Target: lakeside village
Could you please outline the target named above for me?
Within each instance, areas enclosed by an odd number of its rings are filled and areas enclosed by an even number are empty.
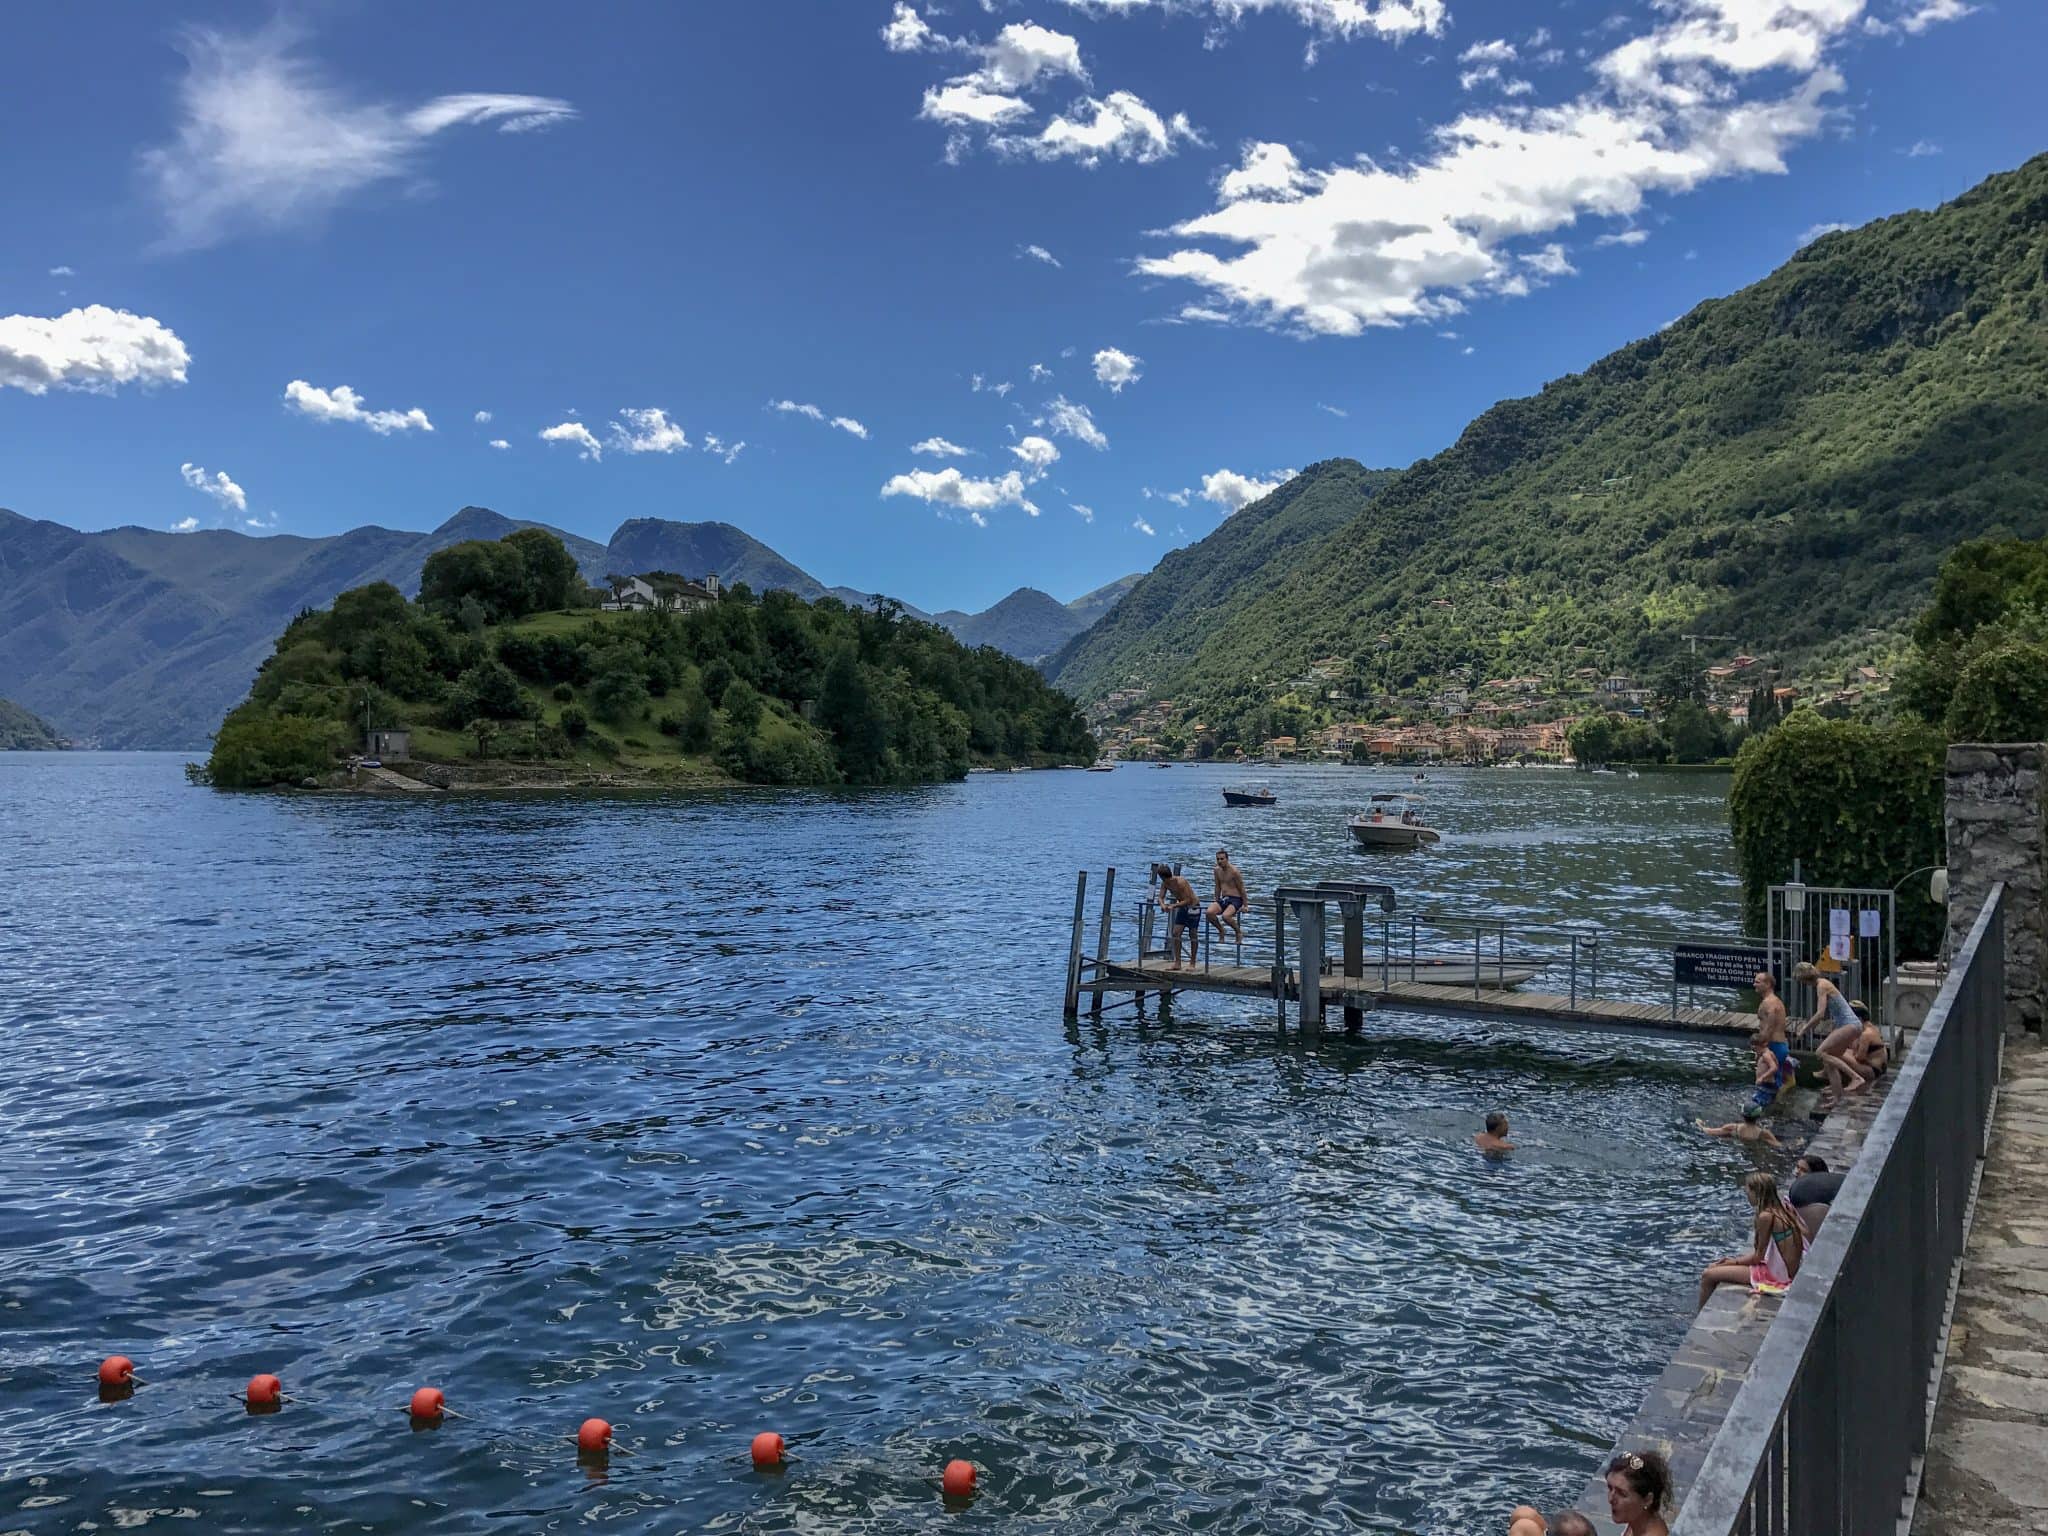
[[[1152,699],[1142,684],[1119,688],[1084,711],[1105,756],[1129,761],[1314,761],[1412,765],[1596,764],[1611,761],[1706,763],[1728,758],[1748,733],[1766,728],[1798,704],[1808,704],[1825,716],[1848,715],[1890,691],[1891,674],[1863,664],[1828,682],[1786,681],[1771,660],[1740,654],[1702,667],[1684,657],[1653,682],[1585,667],[1565,675],[1477,679],[1470,668],[1454,669],[1435,687],[1395,693],[1370,692],[1359,683],[1352,661],[1336,655],[1319,659],[1298,676],[1269,683],[1269,719],[1283,728],[1259,740],[1235,740],[1173,699]]]

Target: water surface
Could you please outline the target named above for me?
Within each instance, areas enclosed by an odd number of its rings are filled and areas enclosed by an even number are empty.
[[[1253,884],[1369,871],[1396,879],[1406,903],[1647,926],[1733,927],[1721,780],[1443,772],[1427,786],[1444,849],[1370,863],[1345,845],[1343,813],[1401,776],[1338,768],[1276,770],[1277,809],[1226,811],[1220,768],[1000,775],[908,792],[407,800],[219,795],[185,786],[175,755],[0,755],[0,1530],[65,1532],[195,1519],[205,1531],[895,1531],[939,1524],[1012,1532],[1493,1530],[1516,1499],[1569,1500],[1684,1330],[1695,1268],[1734,1237],[1742,1153],[1690,1133],[1691,1116],[1734,1103],[1747,1063],[1735,1048],[1404,1015],[1312,1053],[1273,1041],[1267,1007],[1219,999],[1065,1028],[1058,999],[1076,869],[1234,850]],[[595,1413],[638,1450],[601,1477],[579,1470],[565,1437]],[[416,1384],[440,1384],[469,1420],[414,1434],[397,1408]],[[119,1349],[154,1383],[118,1406],[93,1401],[92,1365]],[[1510,1109],[1526,1150],[1505,1164],[1478,1158],[1467,1138],[1490,1107]],[[966,1512],[941,1512],[935,1473],[953,1455],[984,1467],[983,1496]],[[247,1418],[230,1396],[257,1369],[278,1372],[296,1399],[277,1417]],[[801,1461],[778,1479],[746,1467],[746,1439],[763,1427],[788,1435]]]

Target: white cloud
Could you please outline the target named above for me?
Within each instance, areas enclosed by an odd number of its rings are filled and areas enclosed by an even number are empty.
[[[1127,354],[1116,348],[1104,348],[1094,353],[1093,364],[1094,375],[1099,382],[1117,394],[1128,384],[1139,381],[1142,377],[1140,370],[1141,359]]]
[[[59,265],[49,269],[49,276],[60,278],[75,276],[74,269],[68,265]]]
[[[1462,355],[1466,356],[1470,356],[1475,353],[1476,349],[1473,345],[1467,345],[1462,350]]]
[[[999,135],[990,141],[999,152],[1049,160],[1071,158],[1093,167],[1105,157],[1149,164],[1173,155],[1180,144],[1202,142],[1200,135],[1184,112],[1165,117],[1129,91],[1113,91],[1105,98],[1083,97],[1065,114],[1054,117],[1040,133],[1029,137]]]
[[[1605,233],[1597,237],[1594,242],[1596,247],[1615,246],[1638,246],[1646,242],[1649,237],[1648,231],[1638,228],[1630,228],[1615,232]]]
[[[422,409],[368,411],[361,398],[350,386],[340,385],[329,391],[296,378],[288,383],[284,396],[287,407],[298,413],[320,421],[340,421],[364,425],[379,435],[415,430],[433,432],[433,425]]]
[[[246,515],[248,508],[246,495],[242,487],[235,483],[226,472],[216,472],[210,475],[203,467],[186,461],[180,468],[181,477],[188,486],[214,499],[222,508]]]
[[[1041,436],[1032,435],[1025,437],[1010,448],[1010,452],[1024,462],[1033,480],[1041,478],[1053,463],[1058,461],[1061,456],[1058,447],[1048,439]]]
[[[684,430],[668,418],[663,408],[620,408],[620,419],[610,422],[610,446],[627,454],[656,453],[669,454],[688,449],[690,445]]]
[[[1397,40],[1418,33],[1439,35],[1448,16],[1447,0],[1062,0],[1070,7],[1092,15],[1133,15],[1146,10],[1187,10],[1211,12],[1224,22],[1240,22],[1246,15],[1274,11],[1290,15],[1320,36],[1348,40],[1367,35]]]
[[[1938,24],[1961,19],[1975,12],[1976,7],[1961,0],[1925,0],[1900,18],[1898,25],[1907,33],[1917,35]]]
[[[1226,516],[1269,494],[1296,475],[1297,471],[1288,469],[1264,482],[1228,469],[1220,469],[1202,477],[1202,498],[1220,507]]]
[[[1030,244],[1020,248],[1018,255],[1020,259],[1027,258],[1057,268],[1062,266],[1061,262],[1042,245]]]
[[[826,419],[823,410],[814,404],[800,403],[787,399],[770,401],[769,408],[780,413],[800,414],[813,420],[822,422]]]
[[[1503,38],[1474,43],[1458,55],[1459,61],[1464,63],[1483,62],[1514,62],[1518,56],[1516,47]]]
[[[1094,521],[1095,515],[1094,510],[1085,504],[1075,503],[1070,503],[1071,509],[1081,517],[1083,521],[1090,524]]]
[[[477,424],[487,424],[493,420],[493,413],[488,410],[477,410],[473,416],[473,421]]]
[[[1317,408],[1338,418],[1348,418],[1349,412],[1345,409],[1318,401]]]
[[[862,440],[866,440],[870,436],[866,426],[857,420],[846,416],[835,416],[830,420],[830,425]]]
[[[1044,415],[1033,424],[1048,427],[1056,434],[1070,436],[1099,451],[1108,449],[1108,438],[1096,425],[1087,407],[1069,401],[1062,395],[1056,397],[1044,407]]]
[[[957,49],[971,46],[959,39],[947,37],[937,32],[907,3],[896,0],[890,21],[883,26],[880,34],[887,50],[896,53],[908,53]]]
[[[1855,226],[1842,222],[1821,222],[1810,226],[1801,232],[1796,240],[1797,247],[1803,247],[1828,234],[1849,230]]]
[[[920,117],[954,127],[971,126],[993,128],[1032,114],[1032,108],[1016,97],[986,89],[970,76],[941,86],[928,87],[924,95]]]
[[[883,497],[910,496],[932,504],[977,514],[1006,505],[1018,507],[1035,516],[1039,510],[1026,496],[1026,483],[1021,473],[1013,469],[996,478],[976,479],[965,476],[957,468],[949,467],[939,471],[916,470],[892,477],[880,490]],[[986,521],[975,517],[980,526],[986,526]]]
[[[277,513],[273,510],[261,516],[249,516],[244,519],[244,526],[253,529],[273,529],[277,527],[279,522]]]
[[[602,447],[598,440],[583,423],[575,421],[565,421],[543,430],[538,434],[541,440],[548,442],[568,442],[578,446],[580,458],[592,461],[602,460]]]
[[[992,384],[986,382],[982,374],[972,374],[971,389],[974,393],[987,392],[995,394],[999,397],[1006,397],[1014,387],[1013,383],[1005,382]]]
[[[1901,152],[1909,158],[1919,158],[1937,156],[1943,153],[1942,147],[1939,143],[1921,138]]]
[[[1523,253],[1519,258],[1526,267],[1544,277],[1556,277],[1576,274],[1577,269],[1571,264],[1562,245],[1557,243],[1550,243],[1535,251]]]
[[[1194,493],[1190,487],[1170,492],[1156,490],[1150,487],[1145,487],[1141,494],[1147,499],[1160,499],[1182,508],[1187,507]]]
[[[488,446],[496,450],[509,450],[510,444],[506,439],[500,438],[490,440]]]
[[[941,436],[933,436],[913,445],[910,450],[914,454],[926,455],[938,457],[968,457],[972,451]]]
[[[1461,72],[1459,76],[1459,83],[1462,90],[1471,91],[1480,84],[1500,80],[1501,73],[1497,65],[1488,64]]]
[[[1053,371],[1042,363],[1034,362],[1029,366],[1028,377],[1031,382],[1040,382],[1049,380],[1054,377]]]
[[[706,433],[703,439],[703,446],[708,453],[721,458],[726,465],[731,466],[747,445],[743,440],[728,442],[717,435]]]
[[[1134,529],[1149,537],[1154,536],[1155,528],[1142,517],[1135,517],[1132,524]]]
[[[1365,328],[1440,319],[1464,310],[1478,296],[1527,288],[1515,243],[1565,228],[1585,216],[1632,218],[1651,194],[1682,192],[1719,177],[1784,172],[1787,148],[1819,131],[1843,82],[1826,57],[1828,47],[1849,29],[1866,0],[1667,0],[1657,25],[1594,62],[1594,88],[1562,104],[1469,110],[1436,129],[1427,152],[1411,164],[1383,166],[1366,157],[1316,170],[1287,167],[1266,145],[1250,146],[1239,168],[1219,185],[1217,207],[1171,228],[1179,247],[1137,263],[1140,275],[1183,279],[1204,288],[1212,309],[1310,334],[1356,335]],[[1799,78],[1783,95],[1750,96],[1751,83],[1786,70]]]
[[[554,97],[468,92],[438,97],[410,110],[355,97],[295,51],[301,36],[290,24],[275,22],[247,36],[194,28],[181,40],[189,68],[177,91],[179,120],[172,140],[142,155],[142,172],[167,222],[166,244],[180,249],[204,246],[244,230],[285,228],[319,218],[355,193],[381,182],[409,179],[420,187],[417,168],[430,139],[452,127],[496,124],[501,132],[522,133],[574,118],[575,107]]]
[[[190,359],[186,345],[166,326],[152,318],[95,304],[48,318],[21,314],[0,316],[0,388],[14,387],[37,396],[52,388],[107,394],[128,383],[146,386],[185,383]]]
[[[200,525],[199,520],[192,516],[188,516],[169,526],[169,531],[177,533],[196,531]]]
[[[1299,196],[1309,181],[1291,148],[1279,143],[1254,141],[1243,146],[1239,166],[1225,175],[1218,186],[1221,199],[1227,203],[1253,197],[1287,199]]]

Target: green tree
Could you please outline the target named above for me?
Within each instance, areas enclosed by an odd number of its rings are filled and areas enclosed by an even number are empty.
[[[627,662],[616,660],[607,665],[590,686],[588,696],[592,707],[600,718],[618,726],[636,719],[647,709],[650,697],[641,671]]]
[[[214,739],[206,770],[208,781],[219,788],[238,789],[297,783],[306,778],[319,776],[333,769],[341,735],[337,722],[294,715],[267,715],[247,712],[247,706],[228,717]]]
[[[1997,742],[2048,741],[2048,645],[2012,641],[1978,655],[1961,668],[1944,717],[1950,741]]]
[[[376,582],[340,593],[335,599],[325,626],[327,643],[337,650],[348,653],[377,631],[409,629],[413,610],[397,587],[388,582]]]
[[[1567,729],[1566,738],[1573,757],[1579,763],[1588,767],[1603,765],[1614,760],[1625,722],[1623,718],[1610,712],[1585,716]]]
[[[1680,701],[1668,714],[1664,723],[1674,761],[1681,763],[1705,763],[1718,756],[1720,751],[1720,733],[1705,707],[1694,699]]]
[[[497,720],[525,719],[534,712],[516,676],[503,663],[488,657],[466,670],[457,681],[457,693],[466,706],[469,718],[481,716]]]
[[[506,536],[501,542],[519,553],[524,573],[524,602],[521,612],[567,609],[575,605],[583,589],[583,582],[575,560],[557,535],[542,528],[524,528]]]
[[[869,784],[884,782],[887,776],[889,744],[888,720],[879,711],[855,649],[851,645],[835,651],[825,670],[816,715],[818,726],[833,739],[839,770],[850,783]]]
[[[572,704],[561,711],[559,718],[559,728],[571,743],[580,743],[589,733],[589,717],[583,709]]]
[[[506,541],[471,540],[458,543],[429,555],[422,570],[420,602],[432,611],[455,614],[465,598],[473,599],[491,622],[517,617],[530,610],[529,578],[520,548]]]
[[[751,736],[759,725],[764,708],[762,697],[752,685],[741,679],[736,679],[725,690],[723,705],[727,728],[740,737]]]

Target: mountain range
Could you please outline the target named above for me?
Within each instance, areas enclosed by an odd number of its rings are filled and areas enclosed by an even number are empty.
[[[333,537],[253,536],[219,529],[177,534],[127,527],[90,534],[0,509],[0,689],[74,739],[96,740],[106,748],[191,748],[203,744],[227,709],[243,696],[278,632],[299,610],[327,606],[340,591],[382,580],[413,594],[428,555],[463,540],[498,538],[528,524],[480,507],[467,507],[429,533],[364,526]],[[868,594],[825,584],[726,522],[626,521],[607,545],[556,530],[587,579],[659,569],[694,576],[716,571],[722,582],[867,603]],[[969,644],[991,644],[1029,661],[1048,655],[1091,622],[1131,578],[1066,604],[1023,588],[983,614],[926,615]]]
[[[2048,533],[2048,154],[1930,211],[1909,212],[1813,240],[1762,281],[1692,312],[1530,397],[1504,401],[1477,417],[1450,448],[1393,476],[1342,458],[1317,464],[1142,578],[1109,618],[1068,644],[1046,670],[1084,701],[1130,685],[1246,727],[1314,659],[1339,656],[1363,691],[1395,690],[1468,668],[1476,677],[1647,669],[1675,656],[1766,655],[1792,673],[1896,650],[1947,549],[1971,536]]]

